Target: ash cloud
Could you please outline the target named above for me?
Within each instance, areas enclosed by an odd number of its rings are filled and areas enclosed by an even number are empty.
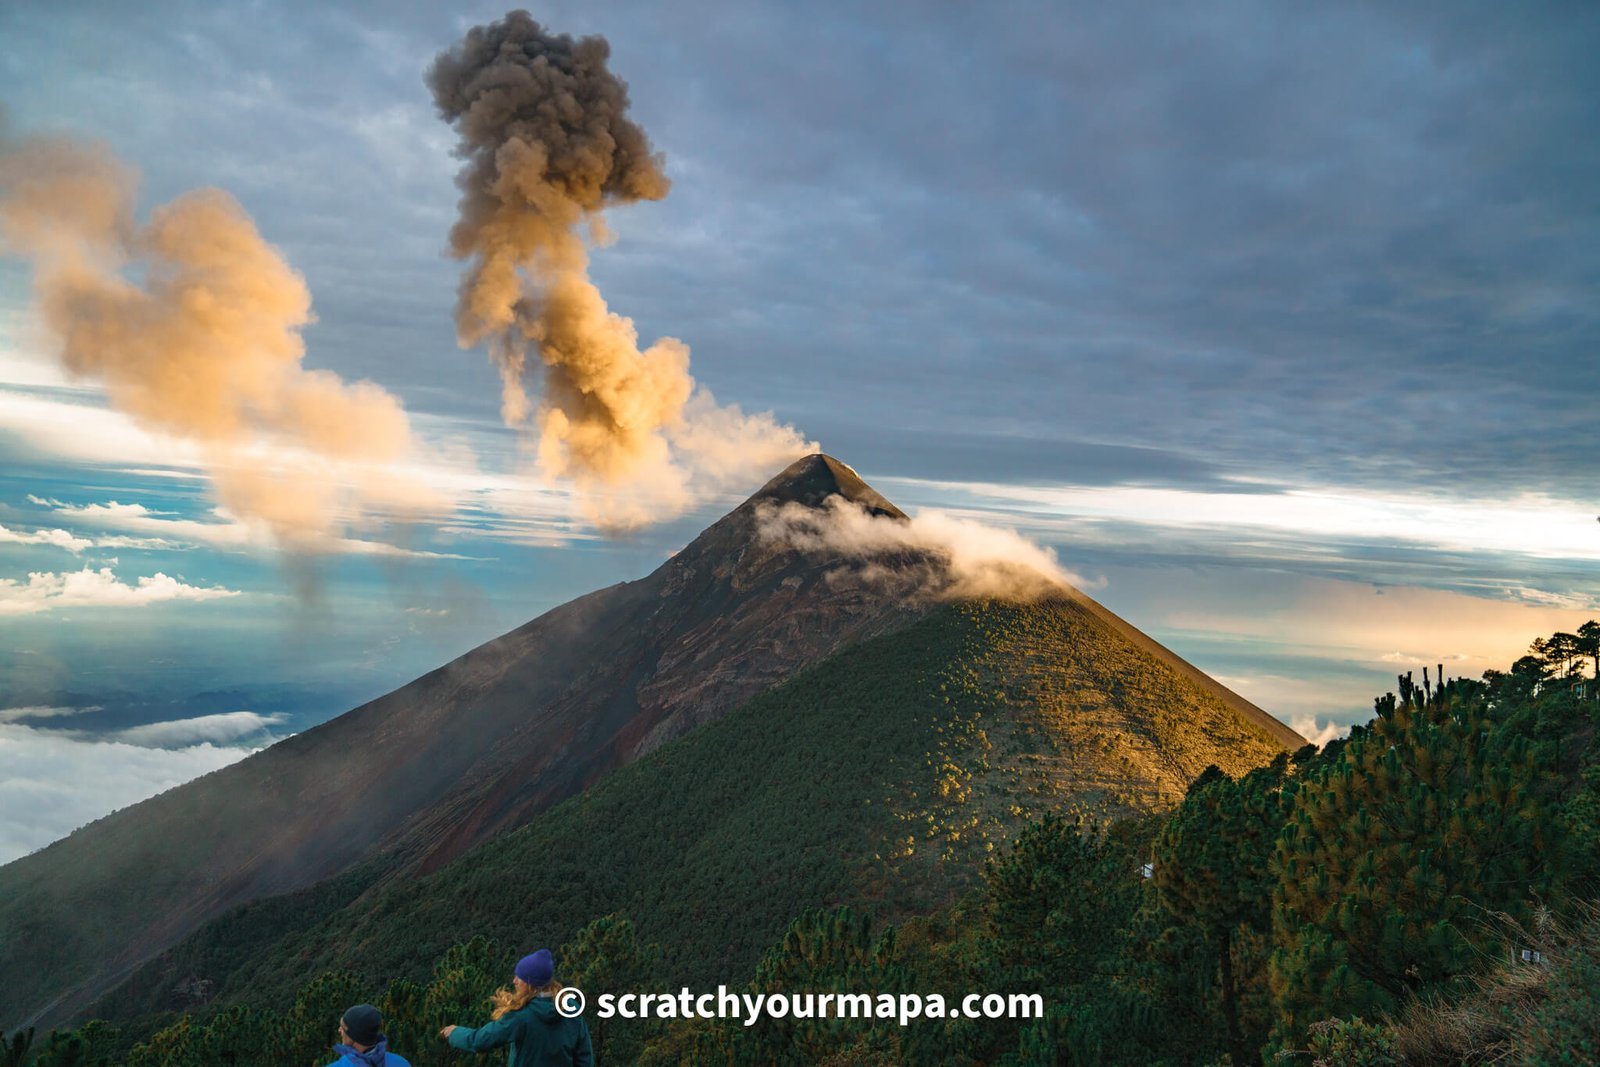
[[[939,600],[990,598],[1026,602],[1062,595],[1067,587],[1086,583],[1063,569],[1053,551],[1011,531],[931,511],[904,519],[876,514],[838,495],[828,497],[818,509],[791,500],[780,505],[765,504],[756,514],[759,538],[801,551],[841,557],[858,565],[857,574],[865,580],[900,590],[906,596]]]
[[[503,420],[534,432],[538,465],[546,478],[571,478],[592,518],[605,527],[629,527],[669,517],[736,479],[754,477],[816,448],[768,413],[747,415],[735,406],[722,406],[689,375],[689,347],[667,336],[642,349],[632,321],[611,311],[588,275],[588,243],[610,240],[603,213],[610,206],[664,198],[670,189],[663,158],[628,114],[628,86],[608,69],[609,45],[604,38],[551,34],[522,10],[470,31],[459,43],[437,56],[425,77],[440,114],[459,134],[461,207],[448,246],[453,256],[467,262],[456,310],[458,340],[464,348],[485,343],[501,375]]]
[[[191,442],[201,448],[220,503],[233,514],[263,527],[283,546],[314,552],[335,541],[341,528],[385,516],[412,518],[448,508],[448,502],[404,473],[401,466],[418,453],[405,410],[394,396],[370,381],[347,383],[329,371],[304,369],[302,328],[314,319],[306,282],[261,235],[238,201],[215,187],[191,191],[155,209],[143,225],[134,216],[138,174],[101,145],[60,137],[9,137],[0,129],[0,253],[32,264],[35,312],[69,373],[101,382],[112,406],[146,429]]]

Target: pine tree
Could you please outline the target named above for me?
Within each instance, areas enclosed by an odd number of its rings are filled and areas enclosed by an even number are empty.
[[[147,1041],[136,1046],[129,1055],[126,1067],[201,1067],[205,1063],[200,1048],[203,1037],[201,1028],[195,1027],[187,1015],[172,1025],[156,1033]]]
[[[1357,728],[1333,764],[1301,785],[1274,856],[1273,928],[1276,945],[1270,969],[1282,1042],[1302,1039],[1309,1023],[1329,1017],[1395,1012],[1408,995],[1433,989],[1468,970],[1486,909],[1524,915],[1528,898],[1549,888],[1558,831],[1535,787],[1538,775],[1526,739],[1496,723],[1479,683],[1453,682],[1430,691],[1418,690],[1403,676],[1400,700],[1391,694],[1376,701],[1377,718],[1366,728]]]
[[[316,977],[302,989],[295,1003],[285,1018],[280,1044],[274,1051],[281,1057],[275,1061],[287,1064],[309,1064],[328,1053],[338,1040],[338,1026],[344,1012],[352,1005],[366,1001],[373,997],[358,977],[350,973],[329,971]],[[201,1033],[200,1041],[203,1048],[204,1037]]]
[[[748,991],[763,994],[849,993],[896,994],[912,990],[907,974],[896,963],[895,932],[892,927],[874,938],[870,916],[847,907],[808,911],[793,922],[779,945],[770,950],[759,964]],[[840,1063],[897,1062],[901,1028],[893,1022],[832,1017],[825,1019],[767,1019],[735,1035],[736,1062],[775,1064],[810,1064],[841,1056]]]
[[[1137,857],[1099,831],[1051,814],[1019,832],[1009,853],[986,866],[990,921],[994,934],[991,951],[997,965],[1009,972],[1004,977],[1017,988],[1060,988],[1094,982],[1104,977],[1102,964],[1121,947],[1120,931],[1137,906],[1141,884]]]
[[[1142,865],[1150,847],[1151,822],[1130,820],[1103,831],[1052,815],[1022,830],[1007,853],[986,867],[988,932],[979,942],[988,964],[975,977],[974,988],[1041,993],[1047,1006],[1047,1018],[1008,1028],[998,1021],[985,1021],[980,1032],[988,1047],[972,1048],[976,1061],[990,1061],[997,1041],[1010,1042],[1024,1062],[1108,1065],[1153,1063],[1152,1048],[1165,1037],[1152,1018],[1150,999],[1144,990],[1125,980],[1130,931],[1143,895]]]
[[[1590,657],[1593,665],[1593,677],[1600,681],[1600,621],[1590,620],[1576,629],[1578,655]]]
[[[1259,954],[1245,952],[1246,945],[1259,945],[1270,929],[1273,851],[1286,816],[1290,759],[1286,753],[1269,765],[1236,781],[1221,773],[1201,775],[1166,823],[1154,846],[1151,879],[1158,907],[1170,924],[1195,932],[1214,973],[1228,1050],[1235,1064],[1250,1063],[1267,1034],[1258,1022],[1246,1027],[1241,1020],[1241,986],[1261,984],[1262,974],[1239,972],[1243,963],[1259,964]],[[1171,930],[1167,940],[1178,940],[1182,933]]]
[[[660,951],[655,945],[640,945],[633,923],[624,916],[613,914],[592,921],[582,929],[561,957],[561,975],[564,982],[585,992],[591,1005],[603,993],[621,994],[644,991]],[[595,1059],[599,1062],[630,1062],[637,1056],[639,1041],[638,1026],[620,1018],[606,1019],[591,1015],[590,1028]]]

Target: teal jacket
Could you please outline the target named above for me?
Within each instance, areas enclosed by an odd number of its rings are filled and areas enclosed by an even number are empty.
[[[590,1036],[583,1018],[564,1018],[555,1009],[553,1000],[548,996],[535,998],[526,1005],[476,1029],[459,1027],[452,1031],[448,1040],[451,1047],[475,1053],[509,1046],[508,1067],[592,1067],[593,1057]]]

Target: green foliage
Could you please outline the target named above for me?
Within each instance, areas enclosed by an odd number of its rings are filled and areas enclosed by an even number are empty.
[[[737,1023],[677,1024],[651,1043],[640,1063],[838,1063],[1043,1063],[1147,1065],[1156,1062],[1145,1039],[1158,1033],[1148,1001],[1119,975],[1126,923],[1140,904],[1138,857],[1149,845],[1147,824],[1135,822],[1106,833],[1053,816],[1029,827],[985,869],[985,887],[948,910],[875,933],[867,916],[848,908],[809,912],[793,922],[782,940],[769,950],[743,992],[754,994],[813,992],[933,995],[945,997],[946,1016],[902,1025],[892,1019],[766,1019],[749,1029]],[[1036,1020],[959,1018],[960,999],[968,993],[1043,991],[1046,1018]]]
[[[1396,1035],[1390,1027],[1364,1022],[1359,1016],[1351,1019],[1330,1019],[1311,1024],[1308,1030],[1310,1041],[1309,1053],[1313,1058],[1311,1067],[1395,1067],[1400,1063],[1396,1050]]]
[[[844,907],[833,911],[816,910],[794,920],[782,941],[762,958],[748,992],[765,994],[850,993],[896,994],[907,991],[903,969],[896,966],[895,934],[892,928],[875,940],[869,917]],[[898,1024],[875,1019],[864,1022],[837,1018],[807,1019],[765,1019],[753,1027],[736,1030],[733,1045],[737,1061],[777,1064],[809,1064],[848,1053],[852,1061],[867,1062],[880,1059],[898,1063],[898,1043],[901,1036]]]
[[[593,1005],[597,996],[605,992],[621,993],[647,989],[652,976],[660,971],[660,946],[640,944],[632,921],[616,913],[593,920],[579,931],[572,944],[563,950],[560,963],[563,983],[584,990]],[[642,1047],[645,1029],[638,1020],[604,1019],[594,1016],[588,1022],[596,1062],[630,1062],[637,1058]]]
[[[478,1025],[488,1019],[488,995],[505,983],[512,963],[497,945],[481,937],[448,950],[435,965],[433,979],[426,986],[404,979],[393,982],[380,997],[349,973],[327,972],[302,987],[287,1015],[236,1005],[202,1022],[186,1016],[129,1050],[126,1060],[111,1058],[106,1063],[124,1063],[131,1067],[212,1067],[220,1063],[239,1067],[321,1067],[331,1060],[340,1017],[352,1004],[368,1002],[380,1007],[390,1047],[405,1056],[415,1067],[442,1067],[463,1062],[461,1055],[448,1049],[436,1034],[446,1024]],[[95,1039],[92,1023],[82,1031],[97,1049],[111,1042]]]
[[[650,1042],[639,1062],[644,1065],[744,1063],[779,1064],[890,1064],[903,1062],[905,1033],[895,1021],[876,1018],[870,1004],[863,1014],[853,1004],[848,1010],[830,1005],[824,1017],[763,1016],[751,1027],[742,1019],[696,1020],[674,1023]],[[793,921],[781,940],[766,952],[748,984],[732,988],[742,1006],[751,998],[803,994],[898,994],[907,990],[905,969],[898,962],[894,928],[874,938],[870,918],[849,908],[811,910]]]
[[[1270,902],[1275,883],[1272,856],[1294,794],[1289,755],[1283,754],[1267,767],[1255,770],[1237,782],[1220,772],[1203,774],[1165,824],[1154,843],[1151,882],[1154,895],[1151,922],[1161,930],[1152,954],[1188,981],[1162,981],[1164,1001],[1190,1001],[1189,1018],[1221,1021],[1224,1042],[1234,1063],[1247,1063],[1265,1039],[1269,1024],[1262,945],[1270,930]],[[1302,763],[1312,759],[1312,749],[1296,755]]]
[[[389,1042],[417,1067],[439,1067],[460,1061],[460,1054],[449,1051],[436,1035],[447,1025],[479,1026],[490,1020],[490,995],[509,984],[515,956],[487,937],[479,936],[463,944],[451,947],[433,966],[431,980],[424,985],[404,978],[393,981],[377,1005],[384,1014]]]
[[[330,971],[319,976],[303,988],[285,1019],[282,1037],[281,1054],[285,1063],[305,1064],[317,1059],[337,1042],[337,1024],[345,1010],[354,1004],[366,1002],[371,995],[358,977],[351,973]]]
[[[66,1032],[51,1032],[42,1048],[35,1046],[31,1052],[32,1058],[25,1061],[33,1067],[115,1067],[119,1062],[115,1055],[116,1031],[100,1021],[92,1021],[78,1030]]]
[[[295,1045],[309,1053],[311,1060],[320,1065],[330,1058],[324,1054],[333,1042],[327,1038],[330,1028],[337,1029],[338,1013],[330,1019],[303,1016],[301,1024],[307,1031],[298,1041],[278,1015],[237,1005],[220,1013],[194,1033],[195,1062],[199,1064],[242,1064],[274,1062],[279,1056],[290,1056]],[[337,1011],[341,1013],[351,1004],[347,1003]]]
[[[979,926],[977,963],[964,974],[961,987],[971,991],[1040,991],[1047,1009],[1044,1020],[968,1020],[948,1028],[948,1046],[981,1063],[1015,1057],[1019,1063],[1056,1062],[1071,1064],[1149,1064],[1156,1060],[1150,1040],[1158,1037],[1152,1000],[1133,972],[1134,924],[1147,891],[1141,869],[1156,825],[1150,820],[1129,820],[1104,828],[1049,817],[1020,834],[1011,850],[987,866],[986,920]]]
[[[23,1067],[30,1055],[35,1033],[33,1027],[28,1029],[15,1031],[8,1038],[0,1033],[0,1055],[3,1055],[3,1067]]]
[[[1013,980],[1056,987],[1080,986],[1102,980],[1108,963],[1116,955],[1120,930],[1139,903],[1140,865],[1124,844],[1111,840],[1104,832],[1051,815],[1021,832],[1008,854],[988,866],[987,875],[993,966]]]
[[[1434,989],[1469,970],[1474,961],[1475,921],[1485,908],[1524,914],[1529,896],[1550,888],[1558,826],[1534,785],[1539,777],[1527,738],[1501,726],[1478,683],[1452,683],[1430,694],[1402,686],[1403,699],[1382,698],[1371,726],[1353,732],[1336,763],[1301,784],[1275,854],[1273,983],[1282,1038],[1291,1040],[1315,1020],[1335,1015],[1395,1013],[1408,996]]]

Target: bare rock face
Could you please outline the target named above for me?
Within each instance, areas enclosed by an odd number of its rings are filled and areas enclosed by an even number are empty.
[[[651,635],[659,649],[654,675],[637,690],[642,718],[654,724],[628,756],[635,758],[738,705],[793,673],[794,664],[815,662],[852,643],[909,621],[923,610],[846,567],[818,568],[818,561],[760,537],[756,527],[762,508],[790,501],[818,507],[829,496],[840,495],[877,514],[904,520],[905,515],[860,480],[848,466],[817,454],[797,462],[672,559],[646,581],[661,581],[660,607],[650,620]],[[723,606],[708,614],[702,609],[711,603]]]

